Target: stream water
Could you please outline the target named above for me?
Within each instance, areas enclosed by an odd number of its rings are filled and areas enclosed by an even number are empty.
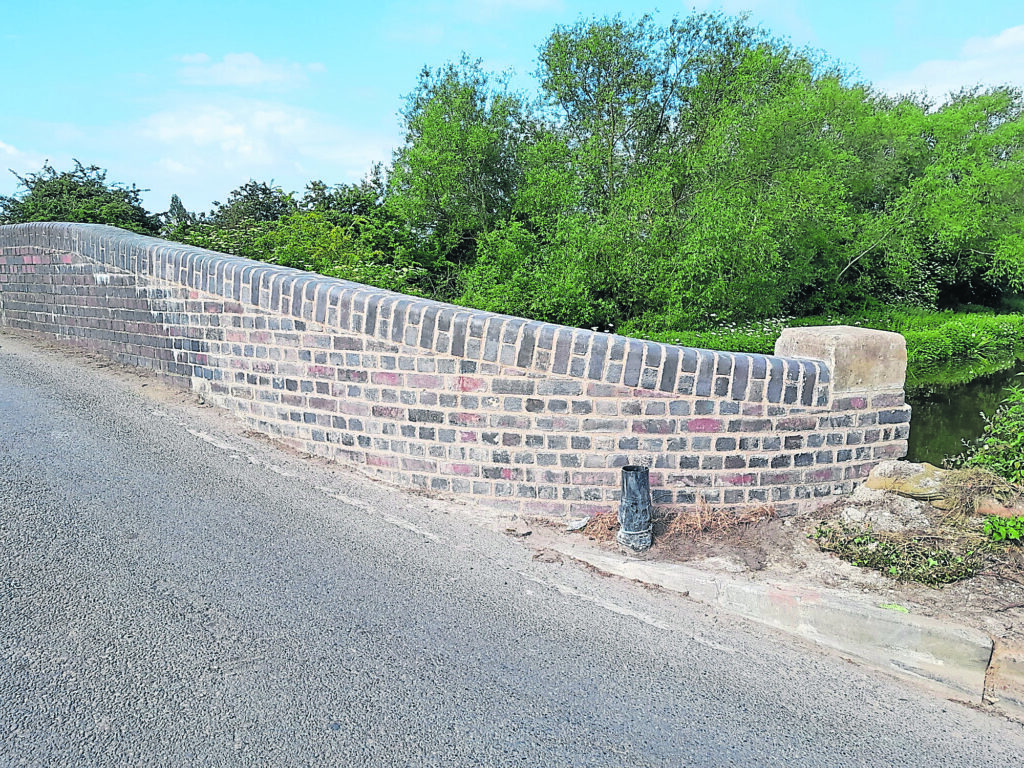
[[[1024,384],[1024,379],[1016,376],[1024,372],[1024,361],[1018,360],[1005,369],[984,375],[964,383],[950,384],[933,383],[907,387],[907,402],[913,407],[907,459],[911,461],[926,461],[941,467],[944,457],[961,453],[964,449],[963,440],[973,440],[982,434],[985,423],[981,413],[992,415],[1006,395],[1005,388],[1013,383]]]

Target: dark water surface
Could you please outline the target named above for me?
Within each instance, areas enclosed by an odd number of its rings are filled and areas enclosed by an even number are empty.
[[[1005,388],[1011,385],[1024,383],[1024,379],[1015,376],[1024,372],[1024,361],[1019,360],[1006,369],[985,375],[967,382],[952,385],[934,384],[921,385],[907,388],[907,402],[913,407],[907,459],[911,461],[926,461],[941,467],[944,457],[962,453],[964,449],[963,440],[973,440],[981,435],[985,423],[981,413],[992,415],[1006,395]]]

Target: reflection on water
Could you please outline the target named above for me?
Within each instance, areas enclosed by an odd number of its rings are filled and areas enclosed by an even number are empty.
[[[907,459],[913,461],[926,461],[941,467],[944,457],[961,453],[964,449],[963,440],[973,440],[983,432],[984,422],[981,413],[992,414],[1005,396],[1004,388],[1014,383],[1021,383],[1021,379],[1014,380],[1015,375],[1024,372],[1024,361],[1018,361],[1006,369],[979,377],[968,382],[949,385],[935,383],[907,388],[907,401],[913,407]]]

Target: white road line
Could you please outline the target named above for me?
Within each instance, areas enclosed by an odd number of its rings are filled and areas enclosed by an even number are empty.
[[[593,604],[615,613],[636,619],[651,626],[664,630],[674,630],[673,626],[647,615],[603,599],[582,593],[568,586],[540,579],[520,571],[519,575],[531,582],[554,589],[561,594],[574,597]]]

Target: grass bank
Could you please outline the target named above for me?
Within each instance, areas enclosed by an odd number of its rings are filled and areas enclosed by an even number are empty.
[[[641,334],[645,338],[679,345],[732,351],[771,354],[775,343],[784,328],[829,325],[849,325],[901,333],[906,338],[908,355],[908,382],[929,380],[929,375],[956,364],[975,364],[983,368],[1024,355],[1024,313],[1000,314],[977,312],[937,312],[907,309],[895,309],[851,315],[773,318],[744,325],[729,323],[699,331],[681,331]]]

